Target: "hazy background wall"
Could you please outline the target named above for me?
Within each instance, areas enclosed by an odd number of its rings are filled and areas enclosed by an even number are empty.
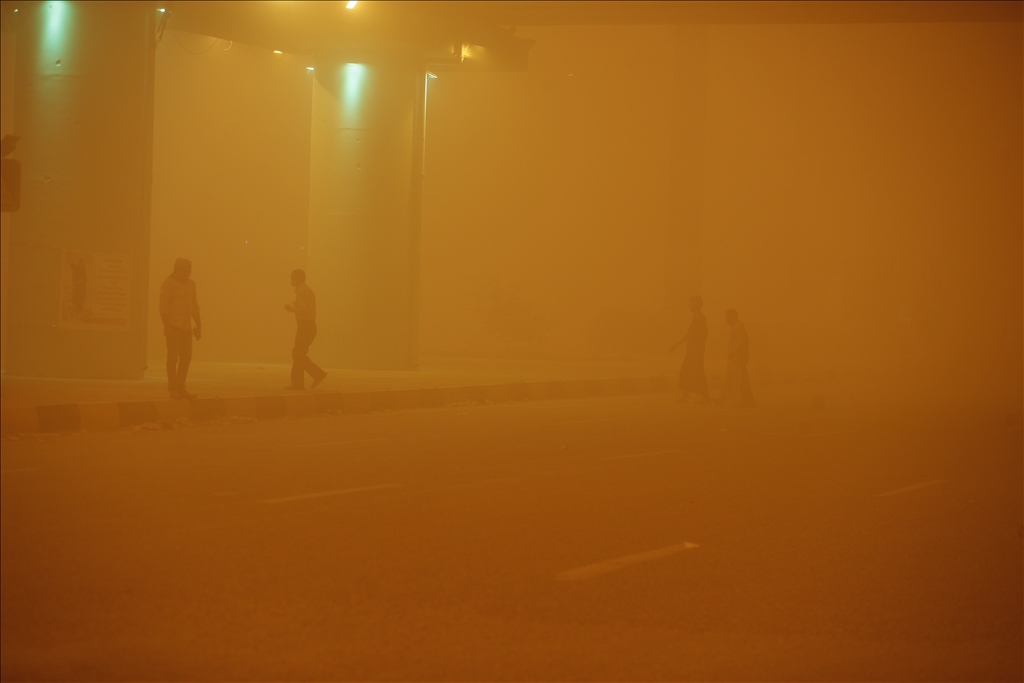
[[[13,133],[14,81],[16,34],[13,30],[8,30],[5,21],[4,30],[0,32],[0,90],[3,94],[0,98],[0,137]],[[0,339],[5,339],[7,324],[7,307],[8,277],[11,213],[0,213],[0,276],[0,295],[2,302],[0,309]],[[0,344],[0,366],[5,367],[5,355],[3,351],[5,344]]]
[[[1020,24],[893,24],[735,27],[712,30],[709,55],[703,286],[717,318],[724,307],[736,306],[748,321],[758,365],[898,371],[947,392],[971,389],[1020,388],[1022,347],[1022,49]]]
[[[663,307],[665,223],[671,189],[668,183],[672,46],[670,27],[563,27],[520,29],[519,35],[536,39],[527,73],[489,74],[444,74],[429,84],[422,271],[422,344],[426,353],[501,354],[563,356],[620,355],[655,351],[653,336]]]
[[[1019,389],[1021,378],[1022,91],[1021,28],[1019,24],[716,26],[708,32],[700,285],[710,322],[709,365],[720,365],[727,332],[721,311],[734,305],[750,328],[754,369],[853,373],[912,370],[952,392],[977,387]],[[430,83],[422,250],[422,353],[476,356],[610,357],[660,355],[688,321],[668,307],[665,286],[675,262],[666,252],[668,217],[679,194],[670,177],[674,27],[522,27],[518,34],[537,39],[527,74],[444,74]],[[287,362],[292,326],[280,305],[290,296],[286,271],[303,265],[308,205],[309,82],[303,59],[193,35],[168,33],[158,48],[154,163],[152,297],[178,254],[193,257],[206,328],[196,359]],[[163,340],[152,308],[150,357],[158,358]]]
[[[1021,24],[1014,24],[716,26],[709,30],[701,288],[710,322],[709,362],[720,363],[727,334],[721,311],[737,306],[752,335],[754,368],[876,373],[894,369],[930,377],[945,390],[1017,388],[1021,377],[1022,87]],[[667,186],[671,27],[575,27],[519,30],[536,40],[529,74],[445,74],[430,86],[423,249],[423,345],[427,353],[584,355],[660,353],[686,323],[664,321],[665,218],[677,189]]]
[[[182,32],[167,31],[157,48],[149,346],[150,366],[161,367],[164,342],[157,303],[160,284],[170,273],[176,256],[192,258],[205,333],[195,350],[195,360],[290,363],[290,349],[294,328],[293,316],[282,309],[294,296],[288,281],[290,269],[304,267],[309,203],[309,144],[311,84],[306,61],[294,55],[275,55],[269,50]]]

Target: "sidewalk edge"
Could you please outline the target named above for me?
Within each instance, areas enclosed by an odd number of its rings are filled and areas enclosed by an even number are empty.
[[[145,425],[170,428],[177,420],[206,421],[221,418],[240,418],[261,419],[329,413],[349,414],[439,407],[463,404],[482,404],[572,398],[604,397],[667,392],[674,384],[674,377],[666,375],[599,379],[582,379],[352,392],[307,393],[303,394],[102,403],[85,403],[33,406],[20,406],[0,409],[0,434],[7,436],[28,434],[110,430]]]

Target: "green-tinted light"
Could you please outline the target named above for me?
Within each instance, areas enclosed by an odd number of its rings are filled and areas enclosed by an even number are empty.
[[[40,66],[46,69],[55,62],[67,48],[68,35],[74,9],[72,3],[59,0],[53,0],[44,4],[45,13],[42,25],[42,33],[41,48],[38,54],[40,61]]]
[[[344,104],[347,106],[357,106],[360,99],[360,94],[365,74],[365,65],[356,63],[345,63],[343,71]]]

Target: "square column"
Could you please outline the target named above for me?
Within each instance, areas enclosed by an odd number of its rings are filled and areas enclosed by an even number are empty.
[[[149,2],[70,2],[53,0],[18,4],[15,86],[14,131],[21,139],[13,156],[22,162],[21,208],[11,216],[6,363],[7,374],[75,378],[141,379],[145,368],[155,36],[158,6]]]
[[[327,366],[358,369],[405,370],[417,368],[420,215],[422,190],[423,135],[426,71],[414,59],[395,54],[375,55],[355,60],[321,57],[315,63],[311,136],[310,216],[307,279],[317,296],[318,339],[314,347],[315,357]]]

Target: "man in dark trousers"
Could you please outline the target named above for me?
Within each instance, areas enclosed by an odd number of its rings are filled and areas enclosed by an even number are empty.
[[[305,272],[299,268],[291,272],[291,284],[295,288],[296,298],[294,303],[286,304],[285,309],[295,313],[297,325],[294,347],[292,352],[293,362],[291,373],[291,384],[285,388],[300,391],[304,390],[304,373],[308,372],[313,380],[310,388],[314,388],[321,383],[327,374],[308,357],[309,348],[317,333],[315,295],[305,282]]]
[[[747,367],[749,355],[749,342],[745,327],[738,319],[738,315],[736,309],[728,309],[725,314],[725,320],[731,329],[728,348],[727,376],[725,398],[727,402],[746,407],[751,407],[755,405],[751,389]]]
[[[167,344],[167,367],[168,387],[171,398],[180,399],[196,398],[185,389],[185,382],[192,354],[192,335],[198,341],[201,337],[201,322],[195,283],[190,278],[192,264],[188,259],[178,258],[175,262],[173,273],[164,280],[160,292],[160,312]],[[195,328],[190,327],[193,318],[195,322]]]
[[[683,400],[688,400],[690,393],[695,393],[707,400],[709,396],[708,384],[704,368],[705,343],[708,335],[708,329],[706,317],[702,312],[702,300],[700,296],[694,296],[690,298],[689,307],[693,315],[690,325],[686,334],[670,348],[670,353],[684,343],[688,344],[679,377],[679,387],[683,393]]]

